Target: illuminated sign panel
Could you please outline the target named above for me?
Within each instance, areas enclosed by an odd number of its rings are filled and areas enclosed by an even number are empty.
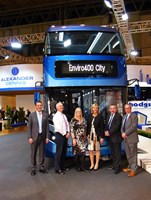
[[[117,77],[118,75],[118,66],[116,61],[93,61],[89,60],[91,61],[56,61],[55,64],[55,74],[56,78],[67,77]]]
[[[22,65],[17,65],[1,66],[0,69],[0,91],[7,91],[12,90],[10,91],[17,90],[22,90],[24,87],[24,90],[29,90],[34,88],[35,86],[35,82],[37,81],[41,81],[42,73],[42,65],[40,64],[20,64]]]

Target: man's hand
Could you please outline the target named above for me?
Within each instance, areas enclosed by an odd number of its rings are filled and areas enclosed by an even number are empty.
[[[72,144],[73,142],[73,146],[76,146],[76,139],[74,137]]]
[[[29,144],[33,144],[33,139],[31,138],[28,139]]]
[[[104,138],[100,138],[100,143],[101,145],[104,141]]]
[[[45,143],[48,144],[49,142],[49,138],[46,138],[46,139]]]
[[[126,133],[122,133],[122,138],[126,139],[127,137]]]
[[[105,136],[108,136],[106,137],[110,136],[109,131],[105,131]]]
[[[70,133],[68,133],[70,132],[66,133],[66,138],[68,139],[70,137]]]

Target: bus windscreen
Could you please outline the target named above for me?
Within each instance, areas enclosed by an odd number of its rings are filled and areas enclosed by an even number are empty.
[[[47,55],[51,54],[52,55],[59,55],[84,54],[123,54],[122,42],[121,41],[118,33],[114,32],[110,32],[92,31],[56,31],[54,32],[48,32],[46,36],[45,50],[44,54]]]

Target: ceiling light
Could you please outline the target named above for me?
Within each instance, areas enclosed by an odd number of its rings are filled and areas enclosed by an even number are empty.
[[[122,14],[122,18],[124,21],[128,19],[128,17],[127,13],[123,13],[125,14]]]
[[[138,54],[139,53],[135,50],[132,50],[130,54],[133,56],[137,56]]]
[[[16,48],[21,48],[22,47],[21,43],[17,42],[12,42],[11,45],[11,47]]]
[[[110,0],[104,0],[104,2],[108,8],[112,8],[112,4]]]
[[[64,33],[65,32],[59,32],[59,41],[63,41]]]

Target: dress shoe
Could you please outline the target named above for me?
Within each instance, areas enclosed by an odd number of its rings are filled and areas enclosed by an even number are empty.
[[[82,168],[81,171],[89,173],[87,172],[91,172],[89,170],[85,169]]]
[[[136,172],[132,171],[128,174],[128,177],[131,177],[136,176]]]
[[[78,167],[75,169],[79,172],[81,172],[83,170],[79,167]]]
[[[31,176],[35,176],[36,174],[36,170],[32,170],[31,172]]]
[[[59,170],[55,171],[55,172],[60,175],[64,175],[65,174],[62,170]]]
[[[107,167],[108,170],[114,170],[115,169],[112,165],[111,167]]]
[[[115,169],[114,174],[119,174],[120,172],[120,170],[116,170]]]
[[[125,168],[124,167],[123,172],[131,172],[131,169],[127,168]]]
[[[62,168],[63,171],[69,171],[69,168],[67,167]]]
[[[48,171],[45,169],[40,169],[39,172],[44,174],[48,174]]]

